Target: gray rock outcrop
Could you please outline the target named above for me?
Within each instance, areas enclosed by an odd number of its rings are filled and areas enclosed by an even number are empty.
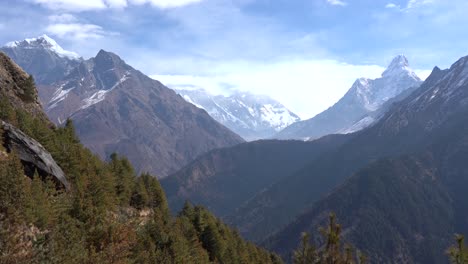
[[[24,133],[12,125],[3,121],[0,121],[1,127],[3,131],[4,145],[8,152],[16,152],[25,168],[25,174],[30,177],[33,176],[36,169],[41,177],[52,176],[53,179],[58,187],[64,188],[68,190],[71,187],[65,177],[65,174],[55,161],[51,155],[41,144]]]

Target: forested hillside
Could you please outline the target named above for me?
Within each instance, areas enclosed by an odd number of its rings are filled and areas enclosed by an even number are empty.
[[[69,190],[57,188],[50,177],[37,173],[31,178],[25,176],[24,163],[13,150],[5,148],[5,135],[2,130],[2,145],[0,156],[0,263],[282,263],[278,257],[244,240],[235,232],[222,223],[205,209],[187,204],[177,218],[170,215],[165,195],[157,179],[147,174],[137,176],[127,158],[113,155],[107,164],[82,146],[76,136],[72,122],[68,121],[63,128],[56,128],[47,121],[40,109],[32,79],[2,53],[0,68],[1,80],[6,80],[0,88],[0,119],[11,124],[42,144],[63,170],[70,185]]]

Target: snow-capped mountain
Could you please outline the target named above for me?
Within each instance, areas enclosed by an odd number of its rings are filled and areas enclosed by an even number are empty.
[[[95,57],[84,60],[74,53],[66,51],[46,35],[38,38],[11,42],[1,49],[8,54],[13,54],[12,58],[20,65],[28,69],[28,73],[35,77],[42,104],[50,120],[59,125],[69,118],[73,120],[78,136],[85,146],[103,158],[108,158],[111,153],[117,153],[127,157],[135,167],[138,173],[147,172],[159,177],[164,177],[186,165],[199,155],[215,149],[231,146],[244,142],[242,138],[212,118],[204,111],[187,102],[173,91],[127,64],[116,54],[101,49]]]
[[[56,41],[44,34],[36,38],[26,39],[22,41],[16,41],[8,42],[4,47],[13,48],[36,49],[41,48],[50,50],[54,52],[61,57],[65,57],[69,59],[77,60],[81,58],[77,53],[65,50],[59,45]]]
[[[403,99],[422,83],[420,79],[409,66],[407,58],[402,55],[395,57],[379,79],[359,78],[342,98],[334,105],[325,111],[310,119],[293,124],[275,135],[275,138],[286,139],[315,139],[328,134],[340,133],[343,134],[354,132],[362,129],[372,124],[382,116],[392,103]]]
[[[46,35],[43,35],[36,38],[25,39],[25,40],[6,43],[0,50],[4,52],[27,72],[34,75],[37,84],[48,85],[61,79],[82,61],[82,58],[74,52],[65,50],[54,40]]]
[[[300,121],[300,118],[280,103],[266,96],[260,95],[255,95],[245,92],[236,92],[230,96],[218,95],[213,95],[201,88],[195,89],[177,89],[176,92],[180,94],[185,100],[205,110],[215,119],[247,140],[253,140],[265,138],[269,138],[277,132],[294,123]]]

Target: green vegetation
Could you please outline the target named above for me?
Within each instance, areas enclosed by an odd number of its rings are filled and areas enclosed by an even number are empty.
[[[36,91],[34,78],[31,74],[29,77],[20,83],[20,87],[22,88],[23,92],[24,93],[18,96],[25,102],[28,103],[33,102],[36,98]]]
[[[230,229],[202,207],[194,207],[188,204],[176,218],[170,215],[165,195],[157,179],[149,174],[144,174],[138,177],[127,159],[113,154],[108,163],[102,161],[81,145],[75,134],[73,124],[70,120],[61,128],[51,128],[44,122],[19,109],[15,109],[7,100],[3,99],[0,103],[0,118],[18,127],[27,134],[40,142],[51,154],[64,171],[72,187],[70,191],[57,190],[51,180],[40,178],[37,174],[31,179],[24,176],[24,170],[21,163],[14,153],[0,157],[0,263],[281,263],[281,259],[265,250],[245,241],[234,231]]]
[[[342,245],[341,240],[341,226],[336,223],[336,216],[332,213],[329,218],[329,223],[327,227],[319,229],[325,243],[323,247],[317,248],[313,245],[310,244],[310,237],[308,233],[303,233],[302,236],[301,242],[298,249],[293,254],[293,263],[296,264],[360,264],[367,263],[367,258],[357,250],[355,254],[352,245]]]
[[[460,235],[456,235],[455,237],[456,241],[456,244],[449,248],[448,253],[449,256],[452,263],[457,264],[468,264],[468,247],[465,245],[464,240],[464,236]]]
[[[334,213],[331,213],[329,219],[329,225],[325,228],[320,228],[320,232],[325,242],[323,246],[318,248],[310,243],[310,236],[307,232],[302,233],[300,243],[297,249],[293,253],[293,264],[361,264],[368,263],[367,257],[358,250],[354,250],[352,246],[348,244],[343,246],[341,243],[341,226],[336,223],[336,217]],[[464,242],[464,236],[457,234],[455,237],[456,243],[446,251],[452,264],[468,264],[468,248]]]

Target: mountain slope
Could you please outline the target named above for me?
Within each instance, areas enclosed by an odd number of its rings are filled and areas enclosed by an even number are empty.
[[[431,165],[434,161],[428,157],[424,158],[403,157],[392,160],[384,160],[373,163],[357,173],[342,186],[301,215],[284,229],[266,242],[271,248],[286,257],[297,245],[298,238],[302,232],[315,233],[318,228],[325,221],[328,212],[336,212],[343,229],[344,239],[348,242],[352,243],[370,258],[372,263],[447,263],[445,251],[451,243],[455,232],[461,232],[454,224],[454,215],[456,210],[449,190],[443,183],[438,170]]]
[[[222,217],[233,213],[235,209],[254,197],[255,194],[265,189],[285,175],[291,174],[306,164],[312,159],[343,144],[351,136],[338,135],[325,137],[320,140],[312,142],[264,140],[241,144],[230,148],[215,150],[201,156],[189,165],[176,173],[160,181],[167,194],[170,207],[176,210],[181,207],[186,200],[205,206],[218,216]]]
[[[278,102],[266,96],[261,96],[243,92],[237,92],[229,96],[219,95],[214,96],[202,89],[176,89],[176,92],[183,96],[189,102],[194,104],[199,107],[204,109],[215,119],[247,140],[252,140],[269,138],[281,130],[293,123],[300,121],[300,118]]]
[[[61,81],[54,84],[56,90],[51,99],[46,105],[46,109],[49,116],[54,122],[60,123],[68,118],[72,118],[76,126],[77,132],[82,142],[92,150],[103,157],[107,157],[114,152],[127,156],[139,172],[147,171],[157,175],[163,177],[185,165],[199,155],[213,149],[234,145],[243,142],[241,138],[214,120],[204,111],[188,103],[173,91],[129,66],[115,54],[101,50],[96,57],[83,62]]]
[[[359,171],[345,183],[300,216],[286,228],[269,240],[267,244],[284,254],[296,246],[289,240],[304,231],[315,230],[317,224],[323,216],[323,211],[335,211],[342,220],[347,239],[360,248],[366,250],[377,262],[388,262],[397,260],[407,263],[447,263],[445,252],[453,238],[451,234],[458,233],[468,236],[468,202],[466,198],[466,190],[468,186],[468,167],[465,162],[468,152],[468,74],[468,56],[458,61],[447,71],[441,71],[436,67],[431,77],[432,88],[415,94],[382,122],[378,124],[381,132],[386,131],[389,135],[418,128],[429,143],[426,148],[415,151],[411,157],[405,156],[378,161]],[[384,244],[381,238],[382,233],[388,234]]]
[[[238,227],[242,233],[253,239],[261,239],[272,234],[276,230],[287,224],[297,215],[323,197],[352,174],[374,161],[383,158],[397,157],[404,154],[416,153],[423,150],[431,144],[438,131],[445,131],[448,127],[437,128],[454,113],[455,109],[464,105],[465,94],[467,89],[459,89],[466,85],[467,72],[463,63],[465,57],[445,71],[435,68],[431,75],[418,89],[403,101],[393,106],[389,112],[375,125],[357,133],[353,138],[336,150],[321,156],[303,168],[299,172],[283,178],[265,191],[259,194],[227,219],[232,224]],[[430,100],[434,93],[440,93],[443,89],[458,93],[456,97],[447,97],[454,101],[440,106],[440,100],[444,101],[443,96],[436,96]],[[424,106],[427,102],[431,103]]]
[[[43,120],[44,123],[51,124],[43,112],[42,107],[39,101],[38,95],[30,76],[26,73],[10,58],[4,53],[0,51],[0,93],[4,99],[16,109],[22,109],[37,118]],[[8,114],[3,110],[4,115]]]
[[[325,111],[310,119],[295,123],[281,131],[273,137],[280,139],[315,139],[328,134],[354,132],[370,125],[380,116],[375,114],[389,100],[396,97],[409,88],[417,87],[421,84],[421,80],[416,75],[409,67],[408,60],[401,55],[394,58],[386,70],[383,72],[382,77],[374,80],[365,78],[361,78],[356,81],[347,93],[334,105]]]
[[[254,263],[279,264],[283,262],[276,255],[245,241],[235,232],[203,208],[189,205],[175,218],[170,215],[164,193],[156,178],[146,173],[137,178],[129,161],[114,154],[107,164],[94,155],[78,141],[71,121],[59,128],[50,125],[41,109],[34,84],[29,82],[24,87],[24,80],[29,80],[29,76],[1,52],[0,54],[0,118],[2,122],[0,144],[0,263]],[[13,133],[19,137],[15,143],[31,144],[31,154],[41,157],[45,152],[42,145],[53,155],[63,169],[70,184],[67,191],[54,188],[49,179],[35,176],[31,180],[24,176],[29,164],[23,164],[22,153],[13,153],[2,148],[9,145],[12,138],[2,137]],[[15,124],[29,136],[5,123]]]
[[[151,79],[128,65],[116,55],[101,50],[95,58],[84,60],[74,53],[64,50],[52,39],[44,35],[38,38],[8,43],[3,49],[8,52],[35,77],[38,83],[39,95],[47,114],[54,123],[62,126],[68,118],[72,118],[75,122],[78,135],[84,144],[104,159],[114,152],[128,156],[139,172],[147,171],[163,177],[187,164],[199,155],[213,149],[234,145],[243,142],[243,139],[215,121],[204,111],[188,103],[179,96],[159,82]]]

